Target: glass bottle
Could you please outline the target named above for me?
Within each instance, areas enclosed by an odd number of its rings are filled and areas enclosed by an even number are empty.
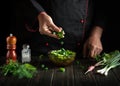
[[[31,50],[29,45],[27,44],[23,44],[23,48],[21,52],[22,56],[22,63],[29,62],[31,61]]]

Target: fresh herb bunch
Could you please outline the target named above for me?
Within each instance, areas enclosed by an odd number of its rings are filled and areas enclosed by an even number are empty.
[[[9,74],[13,74],[14,72],[14,71],[18,70],[20,64],[16,61],[17,62],[13,62],[13,60],[9,60],[9,63],[8,64],[4,64],[4,65],[0,67],[2,74],[5,76]]]
[[[5,77],[6,76],[10,74],[14,76],[17,76],[19,78],[32,78],[35,74],[37,71],[36,67],[35,67],[32,65],[28,63],[20,64],[20,63],[16,61],[17,62],[13,62],[11,59],[8,64],[4,64],[2,67],[1,65],[2,73]]]

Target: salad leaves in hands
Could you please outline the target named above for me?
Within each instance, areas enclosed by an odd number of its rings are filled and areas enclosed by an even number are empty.
[[[64,38],[65,33],[64,30],[61,30],[61,32],[57,32],[53,31],[52,33],[58,36],[59,39]]]

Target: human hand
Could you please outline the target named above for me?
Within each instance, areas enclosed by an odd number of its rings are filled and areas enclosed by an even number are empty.
[[[47,13],[43,12],[38,15],[39,26],[39,30],[40,34],[42,34],[55,38],[59,39],[59,38],[56,34],[52,34],[53,31],[58,32],[59,32],[63,29],[61,27],[57,27],[54,23],[52,19]]]
[[[84,57],[90,57],[94,58],[95,56],[100,54],[101,53],[103,49],[102,44],[99,38],[95,37],[91,37],[85,42],[84,47],[83,53]]]
[[[95,27],[92,32],[90,36],[86,41],[83,48],[83,53],[84,57],[90,57],[95,58],[95,56],[100,54],[102,52],[103,48],[101,40],[100,40],[102,32],[102,29],[98,27]]]

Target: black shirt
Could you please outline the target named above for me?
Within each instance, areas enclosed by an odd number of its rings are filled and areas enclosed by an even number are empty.
[[[30,12],[26,14],[30,16],[26,19],[27,23],[26,22],[27,27],[25,27],[29,30],[31,29],[35,29],[36,32],[32,34],[30,43],[32,50],[35,54],[40,53],[46,53],[51,50],[54,49],[60,49],[61,47],[65,47],[63,48],[68,49],[76,51],[76,50],[78,51],[82,48],[85,37],[87,37],[93,26],[94,25],[98,25],[104,28],[103,16],[98,16],[98,14],[101,15],[101,11],[97,9],[93,9],[96,7],[99,8],[98,4],[96,5],[95,6],[96,2],[93,0],[29,0],[31,1],[27,2],[29,6],[28,11],[31,7],[32,10],[29,11]],[[47,36],[41,35],[40,34],[38,31],[38,22],[36,19],[38,14],[43,11],[44,11],[49,15],[52,17],[54,23],[58,26],[62,27],[66,34],[65,33],[65,38],[61,40],[55,39]],[[61,46],[61,41],[65,43],[62,45]],[[34,22],[35,20],[35,23],[30,23],[33,22]],[[32,13],[33,15],[29,14]],[[32,18],[31,20],[29,19]],[[87,32],[87,35],[86,34]]]

